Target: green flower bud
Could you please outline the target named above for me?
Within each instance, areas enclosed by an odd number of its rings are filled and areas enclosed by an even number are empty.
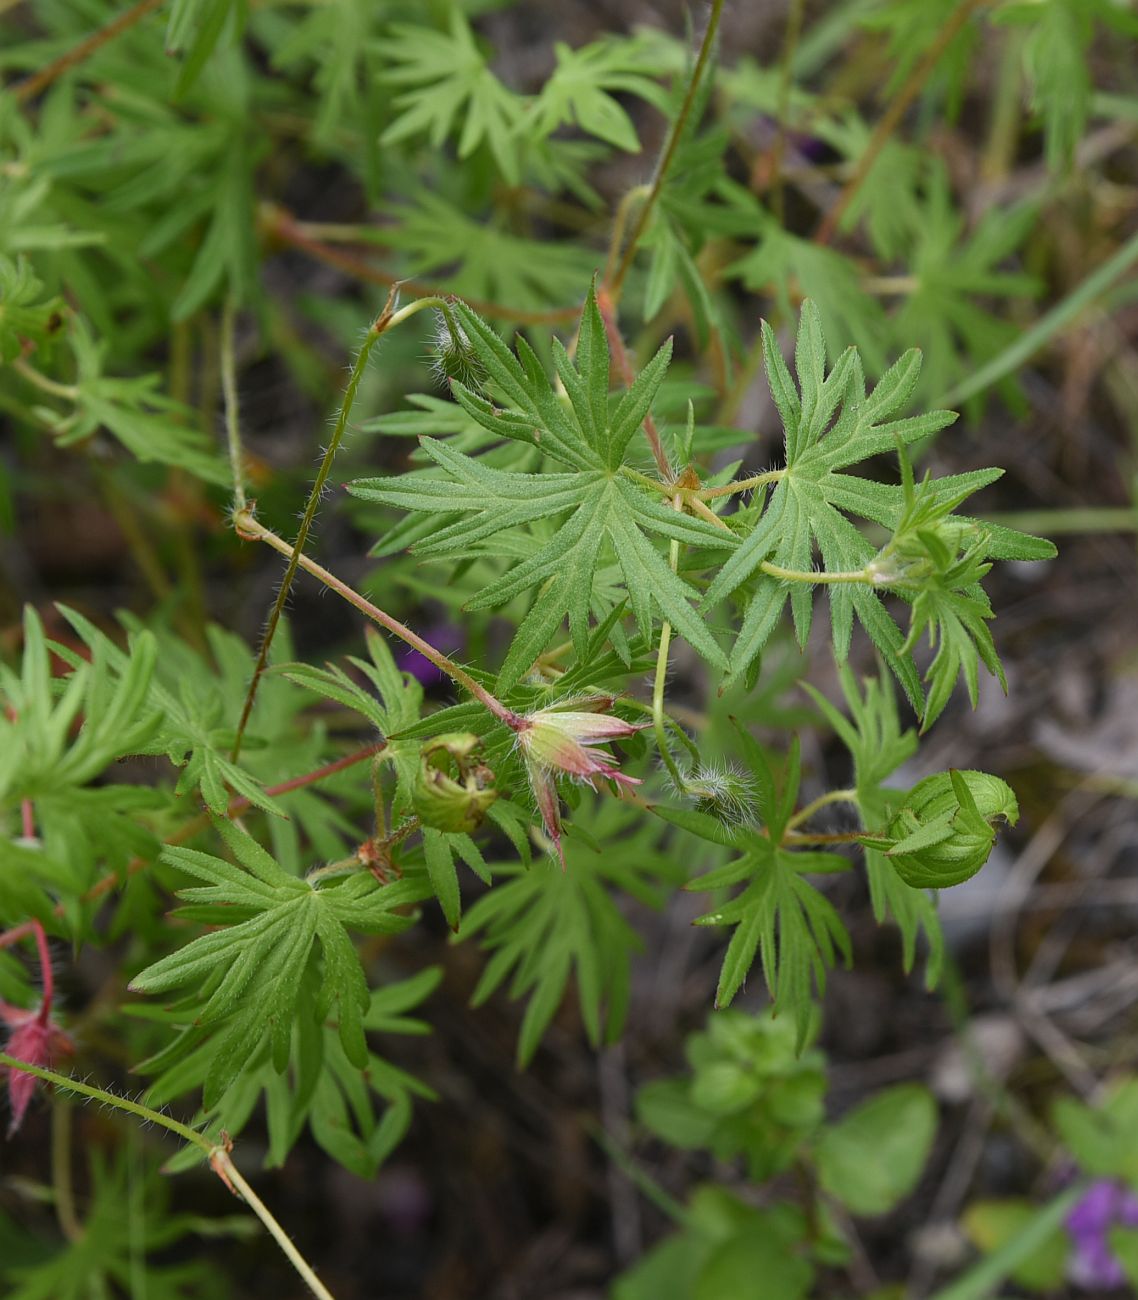
[[[498,794],[492,785],[494,774],[489,768],[477,761],[476,755],[481,746],[480,738],[471,733],[449,733],[436,738],[424,746],[412,796],[412,806],[422,824],[442,831],[470,833],[478,828]]]
[[[439,381],[444,384],[453,379],[457,380],[466,387],[478,392],[484,387],[487,376],[485,366],[462,327],[439,312],[436,318],[433,342],[433,355],[432,367]]]
[[[1018,805],[1012,789],[1001,779],[979,771],[953,771],[931,775],[916,784],[893,816],[885,835],[890,843],[883,851],[904,882],[916,888],[944,888],[963,882],[980,870],[989,857],[995,838],[994,819],[1001,817],[1013,826],[1018,819]],[[883,847],[879,837],[867,837],[865,843]]]

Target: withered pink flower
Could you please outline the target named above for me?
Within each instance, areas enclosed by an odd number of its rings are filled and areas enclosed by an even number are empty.
[[[595,748],[618,738],[630,736],[643,729],[642,725],[632,724],[605,712],[614,702],[613,696],[595,696],[565,702],[565,707],[544,708],[521,718],[516,728],[518,744],[526,763],[530,781],[547,834],[554,844],[564,868],[564,856],[561,844],[560,808],[556,785],[557,777],[563,774],[595,786],[598,779],[606,779],[629,786],[640,784],[640,780],[620,772],[612,754]]]
[[[4,1049],[9,1056],[42,1068],[53,1069],[60,1055],[72,1055],[74,1051],[73,1039],[53,1022],[43,1006],[37,1010],[25,1010],[0,1001],[0,1018],[11,1029]],[[11,1115],[8,1132],[9,1137],[18,1130],[37,1086],[41,1081],[31,1073],[8,1067],[8,1087]]]
[[[43,993],[41,1005],[35,1010],[22,1009],[0,1000],[0,1019],[10,1030],[4,1049],[10,1057],[41,1068],[52,1069],[60,1054],[72,1055],[74,1051],[72,1039],[53,1022],[52,1015],[54,981],[46,935],[40,921],[32,919],[0,934],[0,949],[29,937],[35,939],[40,965]],[[8,1085],[11,1113],[8,1135],[12,1135],[20,1126],[39,1080],[34,1074],[8,1066]]]

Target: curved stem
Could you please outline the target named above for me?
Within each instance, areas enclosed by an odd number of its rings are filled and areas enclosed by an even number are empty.
[[[0,1052],[0,1066],[30,1074],[63,1089],[123,1111],[168,1130],[199,1148],[206,1156],[210,1156],[215,1146],[201,1133],[162,1113],[129,1099],[49,1069],[14,1058],[5,1052]]]
[[[302,788],[379,754],[386,748],[387,740],[381,740],[331,762],[312,771],[265,788],[264,793],[271,797]],[[210,825],[209,813],[201,813],[191,819],[162,842],[168,845],[183,843]],[[82,902],[90,902],[104,895],[120,883],[120,873],[112,871],[102,877],[82,895]],[[252,805],[248,797],[240,796],[230,800],[226,808],[226,817],[231,819],[248,810]],[[150,859],[136,857],[129,862],[124,874],[128,878],[137,874],[150,864]],[[56,907],[56,915],[63,915],[63,904]]]
[[[296,560],[296,566],[310,573],[368,617],[415,649],[480,702],[498,719],[516,731],[522,723],[522,718],[507,707],[456,663],[406,626],[367,600],[347,584],[263,526],[246,510],[235,521],[238,534],[246,539],[263,541],[281,554]]]
[[[20,356],[11,362],[12,368],[28,382],[42,391],[67,401],[76,402],[81,392],[77,386],[63,384],[51,379],[32,366]]]
[[[842,789],[823,794],[807,804],[790,818],[786,824],[786,829],[791,830],[806,821],[817,811],[823,807],[839,802],[857,803],[857,792],[852,789]]]
[[[713,0],[711,13],[680,111],[672,126],[666,146],[658,161],[649,193],[639,212],[614,278],[607,289],[614,304],[619,301],[623,286],[636,252],[639,241],[645,232],[687,124],[705,68],[710,58],[724,5],[724,0]]]
[[[261,679],[267,667],[269,654],[311,527],[337,452],[371,352],[379,338],[395,319],[393,310],[396,291],[393,287],[383,311],[370,327],[367,336],[356,357],[340,407],[335,426],[312,486],[293,548],[262,638],[230,754],[230,761],[236,762],[240,754],[243,739],[252,711]],[[238,509],[234,518],[244,518],[247,512]]]
[[[322,1300],[334,1300],[270,1211],[233,1164],[226,1144],[220,1145],[211,1141],[203,1134],[158,1111],[126,1098],[46,1068],[27,1063],[0,1051],[0,1065],[33,1075],[62,1089],[99,1102],[170,1131],[198,1148],[207,1158],[211,1167],[234,1193],[246,1201],[313,1293]]]

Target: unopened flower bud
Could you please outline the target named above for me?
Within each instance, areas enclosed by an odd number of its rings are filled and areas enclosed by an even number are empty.
[[[412,805],[422,824],[442,831],[470,833],[478,828],[499,793],[493,787],[494,773],[476,758],[481,745],[480,739],[472,733],[449,733],[434,739],[423,748],[412,797]]]
[[[892,842],[884,851],[903,881],[916,888],[944,888],[963,882],[979,871],[990,855],[996,833],[993,822],[1001,817],[1013,826],[1018,819],[1018,804],[1012,789],[1001,779],[979,771],[953,771],[929,776],[915,785],[893,817],[885,835]]]
[[[446,316],[442,311],[436,314],[433,342],[434,357],[432,367],[439,381],[443,383],[453,379],[476,391],[482,388],[486,379],[485,366],[461,325]]]

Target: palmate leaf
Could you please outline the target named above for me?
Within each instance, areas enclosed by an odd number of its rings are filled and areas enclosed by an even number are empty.
[[[445,275],[449,291],[461,296],[527,308],[558,307],[579,301],[580,289],[597,262],[594,252],[571,243],[542,241],[519,235],[490,220],[479,220],[435,193],[417,188],[386,207],[396,224],[384,233],[385,243],[404,252],[406,273],[413,276]]]
[[[435,1099],[433,1090],[372,1051],[363,1070],[347,1058],[335,1026],[302,1016],[294,1021],[288,1070],[280,1073],[274,1068],[268,1039],[249,1057],[238,1079],[212,1109],[198,1111],[194,1124],[213,1137],[223,1131],[236,1138],[263,1100],[268,1136],[265,1166],[280,1167],[307,1125],[316,1141],[328,1154],[360,1177],[371,1177],[408,1129],[414,1098]],[[439,983],[442,968],[430,967],[412,977],[372,990],[363,1020],[365,1031],[418,1036],[430,1032],[427,1023],[405,1013],[418,1005]],[[147,1104],[159,1106],[199,1090],[207,1078],[213,1053],[208,1025],[184,1031],[192,1047],[180,1041],[147,1091]],[[162,1024],[177,1024],[177,1012],[151,1006],[131,1009],[142,1018]],[[201,1162],[201,1152],[192,1146],[165,1166],[169,1172]],[[305,978],[309,986],[316,982],[311,968]]]
[[[303,1008],[310,1017],[323,1019],[335,1005],[341,1045],[350,1062],[362,1069],[368,1060],[362,1018],[368,1004],[368,985],[346,927],[374,934],[395,934],[408,927],[414,919],[395,910],[423,897],[421,888],[406,879],[383,887],[363,872],[330,887],[318,888],[284,871],[265,850],[231,823],[217,818],[215,826],[240,866],[183,846],[166,848],[163,860],[208,884],[179,891],[191,903],[213,905],[206,914],[216,926],[231,914],[233,919],[147,967],[130,982],[133,990],[153,994],[189,988],[189,1002],[182,1005],[188,1022],[211,1028],[212,1057],[204,1087],[204,1103],[209,1109],[226,1091],[267,1036],[275,1069],[282,1072],[288,1063],[293,1025],[301,1011],[301,991],[309,961],[318,946],[322,959],[322,974],[315,1005]]]
[[[706,625],[689,603],[697,593],[669,567],[655,539],[674,539],[694,547],[734,547],[734,535],[667,507],[662,494],[625,466],[629,445],[650,408],[671,356],[668,341],[619,400],[610,399],[610,355],[603,322],[591,291],[582,317],[575,365],[557,340],[553,343],[554,360],[568,400],[559,399],[531,348],[519,337],[516,356],[472,310],[456,304],[460,323],[482,361],[501,406],[457,383],[453,392],[469,414],[493,434],[537,446],[567,471],[535,474],[497,470],[432,439],[423,439],[422,447],[444,473],[416,471],[396,478],[359,480],[348,487],[355,496],[433,515],[455,516],[414,546],[415,554],[435,558],[495,553],[495,537],[545,520],[557,525],[551,537],[534,538],[528,556],[479,592],[467,607],[490,609],[536,586],[540,588],[514,639],[500,675],[503,686],[519,681],[566,616],[577,654],[585,655],[598,572],[608,552],[619,565],[639,631],[647,638],[657,611],[711,664],[725,668],[727,660]]]
[[[638,935],[625,918],[616,898],[617,890],[657,909],[684,871],[673,855],[659,848],[659,832],[638,819],[634,809],[608,799],[591,809],[583,804],[578,813],[590,838],[567,841],[565,870],[546,855],[530,864],[498,863],[491,868],[499,882],[469,910],[463,935],[479,934],[490,957],[471,998],[476,1007],[507,981],[510,996],[529,999],[518,1036],[517,1055],[520,1066],[529,1063],[562,1001],[571,974],[575,974],[582,1019],[592,1045],[614,1040],[622,1029],[628,1008],[631,954],[642,946]],[[620,852],[600,848],[620,836]]]
[[[389,65],[384,74],[384,81],[403,88],[394,100],[398,115],[381,137],[381,144],[393,144],[425,132],[436,150],[445,142],[454,124],[460,124],[458,158],[467,159],[485,140],[503,176],[515,185],[520,178],[517,135],[526,102],[505,87],[491,71],[460,8],[451,8],[449,34],[420,25],[394,24],[378,48]]]
[[[921,353],[914,349],[901,356],[868,395],[858,353],[850,348],[828,374],[819,313],[810,301],[803,303],[795,353],[798,385],[792,379],[769,327],[763,324],[763,346],[769,385],[785,431],[786,462],[764,512],[717,574],[705,597],[708,605],[744,586],[746,609],[731,660],[732,679],[744,674],[763,648],[789,599],[799,642],[804,645],[812,622],[814,589],[818,581],[827,582],[834,649],[839,663],[846,661],[855,614],[918,712],[925,706],[918,673],[910,652],[916,636],[906,639],[882,603],[882,593],[892,590],[911,603],[924,596],[916,617],[922,629],[944,623],[950,644],[932,674],[934,696],[927,720],[939,713],[960,667],[972,684],[975,670],[960,644],[959,629],[966,630],[986,665],[997,663],[984,623],[986,601],[976,585],[985,572],[984,558],[1044,558],[1055,553],[1051,543],[950,513],[963,500],[1002,472],[983,470],[921,483],[919,516],[915,516],[912,482],[889,485],[839,472],[860,461],[893,450],[904,456],[905,447],[942,429],[957,417],[944,410],[905,418],[891,418],[912,397],[920,372]],[[899,566],[889,558],[899,542],[897,536],[879,553],[846,516],[853,514],[904,534],[919,553]],[[925,549],[928,536],[939,529],[946,538],[939,560]],[[812,577],[817,553],[826,577]],[[780,569],[800,576],[793,580],[779,576]],[[967,562],[957,551],[966,542]]]
[[[850,862],[835,854],[810,850],[793,852],[780,844],[796,804],[800,775],[797,740],[792,748],[780,787],[762,750],[747,734],[741,733],[745,759],[756,783],[757,801],[764,826],[729,828],[713,817],[686,810],[656,810],[666,819],[713,842],[738,850],[742,855],[691,882],[686,888],[703,892],[743,885],[736,897],[698,919],[700,926],[735,926],[724,960],[716,994],[716,1006],[727,1006],[739,991],[758,955],[775,1009],[794,1018],[800,1050],[810,1031],[813,989],[823,990],[827,971],[839,957],[850,961],[849,937],[832,903],[804,878],[809,873],[829,873],[850,868]]]
[[[928,436],[957,418],[946,410],[903,419],[887,419],[911,397],[919,373],[921,356],[913,349],[892,366],[868,396],[859,355],[850,348],[827,375],[825,346],[818,309],[809,300],[803,304],[796,348],[797,388],[793,382],[769,325],[763,323],[763,347],[769,384],[785,430],[786,466],[762,517],[714,579],[706,596],[709,605],[751,579],[765,562],[796,572],[811,571],[816,547],[828,572],[852,572],[863,568],[874,555],[874,548],[841,511],[858,512],[866,481],[838,471],[865,459]],[[917,708],[922,696],[915,667],[901,651],[903,636],[872,589],[851,584],[830,588],[833,641],[839,661],[846,659],[855,612]],[[781,579],[760,573],[755,583],[731,659],[732,677],[743,674],[761,651],[789,598],[799,642],[805,644],[812,621],[813,591],[807,582],[788,587]],[[874,483],[868,490],[875,516],[903,510],[902,489]]]
[[[534,104],[527,124],[544,138],[566,123],[573,123],[587,133],[628,152],[639,152],[640,144],[635,127],[612,93],[634,94],[663,110],[668,99],[656,80],[659,68],[660,44],[643,35],[639,37],[601,40],[575,50],[560,41],[554,47],[557,63]]]

